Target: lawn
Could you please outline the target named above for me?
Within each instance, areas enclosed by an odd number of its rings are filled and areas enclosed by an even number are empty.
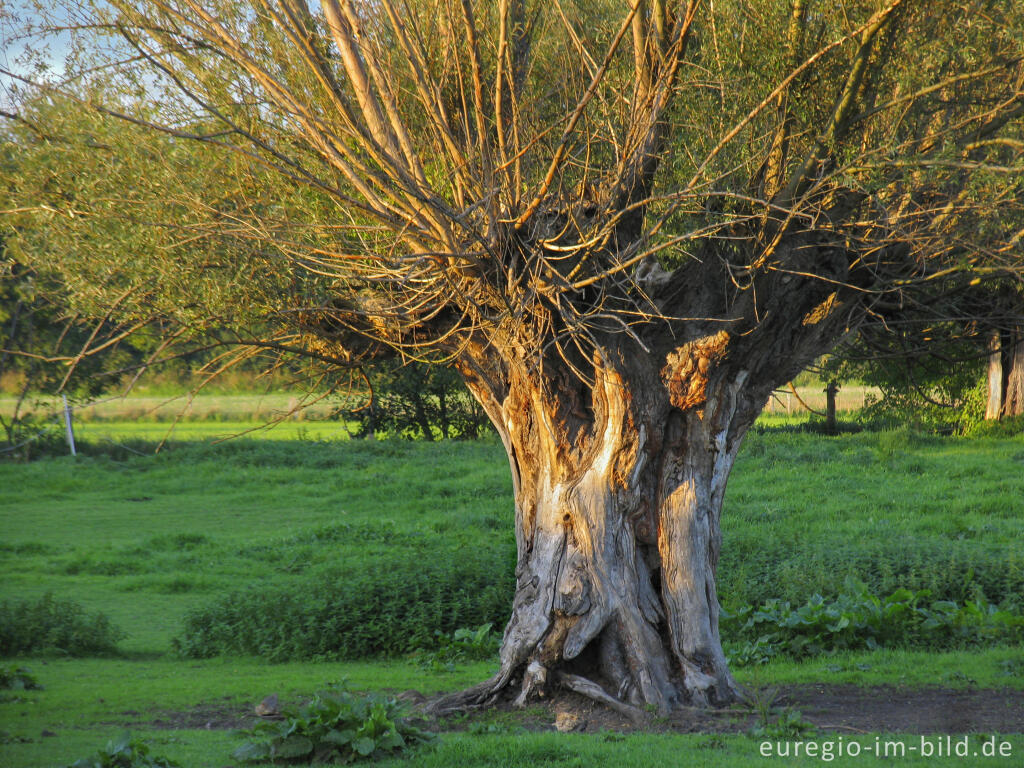
[[[5,598],[33,598],[49,592],[106,614],[126,632],[118,659],[71,659],[40,655],[16,660],[34,671],[46,690],[3,694],[0,704],[5,743],[0,748],[0,766],[62,766],[90,752],[126,726],[184,766],[224,766],[239,740],[217,718],[246,711],[270,692],[294,702],[332,681],[347,679],[353,689],[453,690],[487,677],[493,661],[462,661],[442,668],[403,653],[384,658],[273,663],[246,656],[182,659],[172,651],[186,616],[230,595],[296,591],[357,570],[386,579],[401,560],[451,557],[462,546],[479,546],[500,554],[513,548],[510,480],[501,447],[496,441],[428,443],[340,440],[335,433],[314,433],[315,422],[289,422],[251,437],[213,445],[198,438],[254,426],[245,422],[187,422],[180,427],[212,430],[180,433],[156,455],[136,455],[164,424],[124,424],[96,421],[82,424],[83,455],[0,465],[0,564]],[[834,597],[850,576],[865,581],[877,595],[905,586],[963,602],[979,595],[1019,613],[1024,584],[1024,439],[936,438],[910,432],[846,434],[838,437],[774,431],[749,435],[730,483],[723,520],[722,598],[727,606],[776,598],[802,602],[816,592]],[[511,714],[466,721],[416,757],[417,765],[673,765],[691,749],[706,766],[751,765],[760,742],[741,734],[556,734]],[[1024,650],[1017,645],[939,651],[883,649],[740,667],[736,677],[756,690],[815,683],[869,687],[1024,690]],[[1015,728],[1013,759],[987,759],[985,765],[1018,765],[1024,744]],[[782,765],[809,765],[821,759],[773,760]],[[845,736],[871,744],[876,732]],[[875,760],[863,754],[848,765],[873,765]],[[508,566],[504,555],[495,560],[496,572]]]

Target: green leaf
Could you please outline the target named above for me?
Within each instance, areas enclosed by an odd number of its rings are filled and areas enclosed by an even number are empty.
[[[336,729],[332,729],[324,736],[323,741],[340,746],[344,746],[350,744],[354,737],[354,733],[350,730],[340,731]]]
[[[375,742],[369,738],[363,737],[353,742],[352,746],[355,752],[362,756],[368,756],[374,752],[376,748]]]
[[[835,624],[827,625],[827,627],[830,632],[837,633],[844,629],[850,625],[850,618],[844,614]]]
[[[288,759],[308,756],[314,750],[314,744],[308,737],[301,735],[295,734],[273,745],[273,752],[272,757],[278,757]]]
[[[242,746],[232,752],[232,758],[241,761],[252,761],[265,759],[270,757],[270,745],[264,742],[250,742]]]
[[[112,742],[108,746],[108,750],[113,754],[126,751],[131,747],[131,735],[129,731],[126,731],[121,734],[117,740]],[[140,754],[146,754],[145,748],[141,745],[138,745],[140,749]]]
[[[379,747],[384,750],[392,750],[401,748],[405,746],[405,740],[400,733],[396,731],[392,731],[383,735],[379,742]]]

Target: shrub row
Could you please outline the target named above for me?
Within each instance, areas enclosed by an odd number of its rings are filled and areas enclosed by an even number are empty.
[[[787,601],[769,600],[757,609],[749,604],[723,613],[721,624],[722,635],[732,640],[729,649],[732,662],[737,665],[762,662],[777,654],[798,658],[845,650],[872,649],[882,646],[951,649],[1002,642],[1017,643],[1024,641],[1024,616],[997,607],[981,598],[960,604],[952,601],[935,601],[927,590],[913,592],[903,588],[881,598],[871,593],[865,583],[849,580],[841,594],[829,602],[817,594],[801,606],[795,607]]]
[[[60,600],[49,593],[38,599],[0,602],[0,656],[11,656],[39,652],[73,656],[112,655],[117,653],[117,642],[124,636],[123,632],[112,624],[105,614],[89,614],[79,604],[69,600]]]
[[[797,547],[792,539],[747,536],[741,531],[726,530],[719,568],[719,592],[724,602],[759,604],[771,599],[802,603],[811,594],[839,594],[850,577],[862,580],[873,594],[890,594],[901,587],[913,591],[928,590],[933,600],[948,600],[962,603],[983,596],[994,603],[1024,610],[1024,548],[988,547],[971,540],[921,540],[906,536],[838,542],[834,539],[800,541]]]
[[[463,627],[476,627],[490,622],[501,627],[510,615],[514,586],[514,552],[508,548],[448,550],[409,548],[401,559],[376,563],[369,570],[319,568],[285,585],[263,586],[257,584],[225,596],[185,616],[183,633],[173,641],[177,652],[189,657],[207,657],[225,654],[258,655],[273,661],[312,659],[350,659],[436,648],[442,638]]]
[[[450,551],[411,546],[403,559],[375,564],[372,568],[343,570],[323,568],[309,572],[288,585],[251,585],[190,613],[174,646],[185,656],[204,657],[226,654],[257,655],[275,661],[310,659],[347,659],[433,650],[437,659],[457,641],[459,628],[478,627],[494,642],[482,625],[502,626],[509,616],[514,588],[514,556],[510,544],[504,549]],[[997,563],[990,563],[988,571],[971,571],[965,560],[964,571],[942,578],[951,561],[905,549],[906,569],[873,567],[844,561],[840,552],[830,571],[826,560],[813,570],[799,557],[775,566],[776,579],[757,576],[747,583],[751,595],[796,593],[796,598],[771,596],[753,601],[730,599],[723,620],[722,635],[733,642],[732,654],[737,663],[750,663],[780,652],[795,656],[880,645],[950,648],[993,642],[1014,642],[1024,639],[1024,621],[1011,598],[1000,610],[979,591],[979,583],[987,583],[985,573],[998,574]],[[874,574],[876,583],[864,583],[848,577],[829,602],[808,586],[831,583],[842,574],[838,561],[850,569]],[[939,590],[898,587],[901,576],[945,587]],[[888,552],[892,564],[900,563],[895,552]],[[897,584],[892,591],[878,588],[887,583]],[[802,599],[808,592],[816,595],[805,604]]]

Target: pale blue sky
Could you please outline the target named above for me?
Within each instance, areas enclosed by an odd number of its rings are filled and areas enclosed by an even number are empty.
[[[21,38],[27,25],[37,27],[41,25],[43,19],[30,5],[22,0],[0,0],[0,68],[24,76],[29,76],[33,73],[26,67],[25,56],[27,41]],[[44,62],[56,76],[63,72],[63,64],[70,40],[68,33],[58,35],[52,35],[32,41],[32,47],[38,52],[45,53]],[[11,78],[0,73],[0,102],[9,103],[10,99]],[[51,8],[55,13],[58,7],[54,4]]]

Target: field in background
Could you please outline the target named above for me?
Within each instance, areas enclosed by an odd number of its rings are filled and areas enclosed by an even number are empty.
[[[355,431],[357,425],[333,421],[303,421],[289,420],[273,421],[258,419],[243,420],[206,420],[167,422],[141,420],[132,422],[108,421],[77,421],[74,428],[76,439],[108,444],[138,441],[157,443],[161,441],[221,441],[239,438],[282,441],[300,440],[329,441],[347,440],[351,435],[347,428]]]
[[[277,419],[285,417],[291,420],[323,420],[332,416],[342,401],[337,397],[305,397],[301,394],[279,393],[258,394],[245,392],[234,394],[199,394],[192,397],[186,394],[167,395],[133,394],[126,397],[105,396],[99,399],[93,404],[74,408],[78,419],[85,422],[119,422],[142,421],[171,422],[208,421],[259,421]],[[57,414],[61,409],[60,400],[55,398],[35,398],[32,403],[32,411]],[[9,396],[0,396],[0,414],[10,414],[15,400]],[[307,408],[298,407],[308,402]]]
[[[339,397],[309,398],[310,406],[299,408],[304,401],[301,395],[282,393],[256,394],[198,394],[194,397],[134,394],[127,397],[106,397],[92,405],[72,408],[76,439],[99,441],[219,440],[249,434],[260,438],[326,440],[347,439],[358,426],[337,419],[336,413],[341,403]],[[774,425],[803,423],[814,416],[803,405],[820,412],[825,409],[825,395],[820,386],[797,387],[797,395],[782,389],[768,402],[760,423]],[[867,387],[852,385],[839,390],[836,409],[847,419],[864,405],[866,398],[877,395],[877,391]],[[54,398],[39,398],[32,402],[30,410],[45,416],[55,424],[61,420],[61,404]],[[8,417],[14,407],[14,398],[0,395],[0,415]]]
[[[0,716],[10,737],[0,748],[0,764],[17,768],[65,764],[97,748],[128,722],[165,754],[189,766],[220,768],[238,741],[226,731],[204,729],[200,713],[224,707],[246,710],[270,692],[293,700],[344,677],[356,688],[452,690],[480,680],[492,672],[492,663],[465,663],[448,672],[425,668],[413,658],[352,662],[270,664],[246,658],[180,660],[170,650],[187,612],[241,587],[298,589],[338,563],[372,573],[394,558],[408,557],[408,542],[440,543],[453,536],[512,547],[512,509],[507,464],[499,442],[317,441],[313,422],[288,422],[252,438],[217,444],[172,442],[158,456],[111,452],[0,465],[1,574],[5,597],[34,597],[49,591],[105,613],[128,632],[122,660],[25,659],[47,689],[0,699]],[[782,433],[749,435],[729,487],[723,519],[721,590],[725,603],[776,596],[799,601],[816,591],[833,596],[849,574],[884,585],[905,577],[946,590],[986,588],[991,599],[1024,583],[1024,439],[937,438],[903,431],[834,436]],[[569,765],[582,753],[586,765],[635,766],[677,762],[680,751],[701,749],[710,766],[749,765],[757,743],[743,736],[711,738],[670,734],[615,737],[512,733],[515,724],[497,719],[491,732],[448,734],[425,760],[431,765]],[[736,671],[742,683],[760,687],[806,682],[1024,688],[1024,651],[1012,647],[952,654],[896,651],[852,653],[799,663],[780,661]],[[168,423],[128,424],[96,421],[80,424],[83,431],[107,428],[112,439],[146,436]],[[156,730],[151,722],[185,711],[200,714],[173,730]],[[196,422],[182,424],[183,429],[233,429],[231,422]]]
[[[145,395],[102,398],[94,404],[72,408],[72,418],[76,440],[103,442],[162,441],[215,441],[244,436],[282,440],[346,440],[357,425],[335,418],[340,402],[337,398],[322,398],[304,408],[298,408],[304,401],[300,395],[276,394],[202,394],[194,397]],[[42,415],[54,425],[63,429],[62,405],[53,398],[39,398],[30,403],[29,411]],[[9,416],[15,406],[13,398],[0,396],[0,415]]]
[[[789,415],[797,417],[806,417],[808,413],[807,406],[815,411],[824,412],[826,408],[826,397],[824,386],[796,386],[796,395],[788,388],[777,390],[766,406],[764,413],[774,415]],[[877,388],[860,385],[843,385],[839,390],[836,397],[837,412],[850,414],[863,408],[870,399],[878,399],[880,392]]]
[[[104,397],[96,404],[76,409],[81,420],[88,421],[183,421],[206,420],[246,421],[282,417],[308,401],[309,405],[288,417],[297,420],[322,420],[331,416],[341,404],[340,396],[333,396],[317,399],[316,395],[305,399],[301,393],[273,393],[261,394],[241,392],[230,394],[165,395],[134,393],[126,397]],[[787,388],[779,389],[766,406],[766,412],[799,414],[807,412],[800,400],[816,410],[824,410],[826,397],[822,386],[796,386],[798,398]],[[838,391],[837,410],[849,412],[862,408],[868,396],[878,397],[878,389],[861,385],[845,385]],[[59,398],[36,398],[37,410],[55,413],[60,410]],[[9,414],[14,404],[14,397],[0,394],[0,414]]]

